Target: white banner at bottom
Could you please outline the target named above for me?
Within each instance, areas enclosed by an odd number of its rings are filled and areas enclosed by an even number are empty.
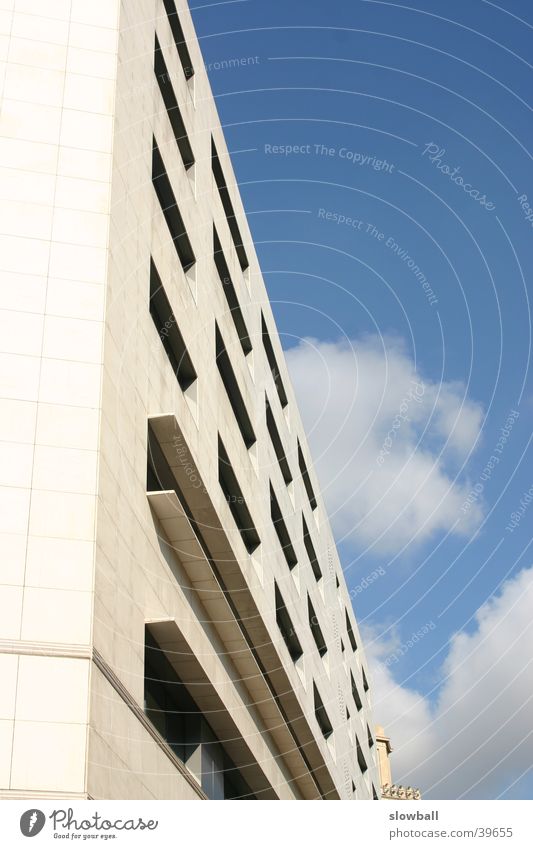
[[[324,803],[320,802],[214,802],[208,803],[181,801],[105,801],[28,799],[0,801],[1,846],[8,848],[31,845],[36,848],[69,844],[125,847],[180,847],[188,844],[200,849],[251,849],[285,849],[290,846],[331,848],[334,843],[342,849],[363,846],[367,849],[389,847],[443,847],[481,846],[505,849],[533,849],[533,803],[528,801],[468,801],[375,802],[353,801]]]

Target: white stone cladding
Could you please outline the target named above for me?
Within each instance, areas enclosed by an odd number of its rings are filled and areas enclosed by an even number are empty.
[[[373,726],[364,653],[224,139],[188,9],[177,8],[195,73],[186,80],[163,0],[0,0],[0,680],[0,792],[3,797],[204,798],[197,772],[182,765],[143,715],[145,627],[174,655],[179,645],[189,651],[189,669],[222,734],[232,738],[231,756],[259,798],[370,798],[379,789],[375,753],[367,735]],[[157,269],[198,380],[182,391],[149,310],[151,257]],[[196,261],[184,273],[152,182],[152,139],[157,143]],[[218,439],[223,443],[261,543],[248,553],[219,480]],[[156,33],[195,160],[187,171],[153,70]],[[256,439],[248,449],[217,367],[215,345],[216,321]],[[187,516],[177,495],[147,492],[148,421],[187,504]],[[213,257],[214,222],[253,350],[245,355]],[[213,137],[250,266],[242,269],[212,169]],[[278,586],[304,654],[294,663],[277,624],[274,581]],[[290,569],[271,519],[270,485],[274,491],[297,562]],[[278,462],[265,416],[265,392],[293,479],[288,486]],[[263,314],[288,402],[283,408],[261,338]],[[316,719],[315,686],[334,731],[326,739]],[[309,596],[328,651],[320,655],[309,623]],[[322,575],[318,582],[303,538],[303,514]],[[313,510],[299,467],[299,445],[318,506]],[[195,528],[199,528],[210,555],[198,544]],[[346,612],[352,625],[355,651],[347,629]],[[354,703],[351,675],[362,707]]]

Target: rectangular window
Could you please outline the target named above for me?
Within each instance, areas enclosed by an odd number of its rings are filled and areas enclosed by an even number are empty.
[[[322,578],[322,574],[318,560],[304,516],[302,514],[303,536],[304,543],[311,565],[315,578],[318,583]]]
[[[327,653],[327,648],[323,633],[320,627],[318,619],[312,603],[308,594],[307,598],[308,604],[308,615],[309,625],[320,656],[322,657]]]
[[[175,316],[161,281],[153,260],[150,261],[150,312],[165,351],[181,388],[184,392],[197,380],[197,375],[176,321]]]
[[[272,486],[270,486],[271,516],[277,535],[288,565],[290,569],[297,565],[297,557],[291,542],[290,537]]]
[[[219,436],[218,445],[218,471],[220,484],[229,507],[247,550],[251,554],[260,545],[260,539],[254,524],[226,451]]]
[[[350,672],[351,686],[354,702],[358,711],[362,710],[362,703],[352,672]]]
[[[245,444],[248,450],[256,441],[256,439],[252,424],[234,372],[221,334],[217,325],[215,322],[216,354],[216,360],[218,369]]]
[[[358,764],[362,774],[366,772],[368,768],[358,739],[356,736],[356,742],[357,758]]]
[[[252,345],[240,306],[235,288],[223,253],[221,244],[215,227],[213,224],[214,260],[218,273],[232,317],[244,354],[247,355],[252,349]]]
[[[240,232],[220,161],[213,139],[212,140],[212,170],[226,216],[228,224],[235,247],[241,268],[244,272],[250,266],[247,257],[242,241]]]
[[[261,314],[262,332],[263,345],[272,376],[276,387],[281,404],[283,408],[289,404],[281,378],[268,330],[263,314]]]
[[[194,253],[185,229],[184,223],[178,208],[174,193],[169,179],[157,144],[154,137],[153,142],[152,169],[152,181],[159,201],[172,239],[181,264],[186,273],[196,262]]]
[[[280,592],[276,583],[275,585],[276,621],[293,662],[296,662],[303,655],[303,650],[297,636],[292,622]]]
[[[163,0],[165,8],[176,46],[185,77],[188,81],[194,74],[194,70],[183,32],[175,4],[174,0]]]
[[[319,726],[325,739],[327,739],[333,732],[333,728],[330,721],[316,685],[313,683],[315,714]]]
[[[194,164],[195,160],[183,120],[171,82],[170,76],[168,72],[157,36],[155,36],[154,69],[158,84],[182,159],[185,168],[188,169]]]
[[[346,627],[351,646],[354,653],[357,649],[357,645],[355,637],[349,616],[347,611],[345,608],[345,615]]]
[[[283,445],[275,420],[270,404],[267,398],[265,399],[266,409],[266,419],[267,427],[283,478],[287,487],[292,481],[292,476]]]
[[[300,472],[312,510],[316,510],[317,504],[308,471],[303,454],[299,441],[298,442],[298,460]]]

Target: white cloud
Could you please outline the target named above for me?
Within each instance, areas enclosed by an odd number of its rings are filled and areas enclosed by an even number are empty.
[[[533,767],[533,659],[530,652],[533,641],[533,567],[524,570],[503,585],[501,592],[484,604],[476,613],[474,632],[459,631],[451,639],[448,655],[441,668],[441,682],[436,699],[429,700],[414,690],[395,681],[390,667],[382,662],[390,652],[390,644],[381,645],[367,632],[366,651],[372,673],[375,720],[384,726],[393,743],[393,780],[420,787],[427,798],[494,798],[508,790],[509,797],[513,798],[512,784]]]
[[[372,546],[381,551],[396,551],[409,542],[422,542],[441,530],[467,534],[476,528],[482,516],[481,502],[475,503],[465,512],[461,508],[471,489],[469,481],[457,474],[479,436],[483,413],[481,406],[467,398],[464,385],[457,382],[437,383],[422,377],[399,339],[391,337],[366,336],[355,342],[326,343],[307,338],[285,353],[312,450],[315,465],[337,537],[347,536],[360,545]]]

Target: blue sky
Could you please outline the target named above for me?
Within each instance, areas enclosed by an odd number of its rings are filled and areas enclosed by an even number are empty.
[[[533,232],[527,203],[533,207],[532,116],[531,110],[533,10],[527,0],[414,0],[410,3],[339,0],[324,2],[242,0],[191,8],[249,221],[336,533],[348,583],[353,588],[379,567],[386,573],[356,596],[355,611],[367,637],[377,693],[376,713],[394,737],[396,779],[422,785],[428,797],[531,798],[533,790],[533,709],[526,699],[533,695],[532,568],[531,540],[533,468],[531,462],[530,285],[533,256]],[[229,59],[246,60],[236,68],[221,64]]]

